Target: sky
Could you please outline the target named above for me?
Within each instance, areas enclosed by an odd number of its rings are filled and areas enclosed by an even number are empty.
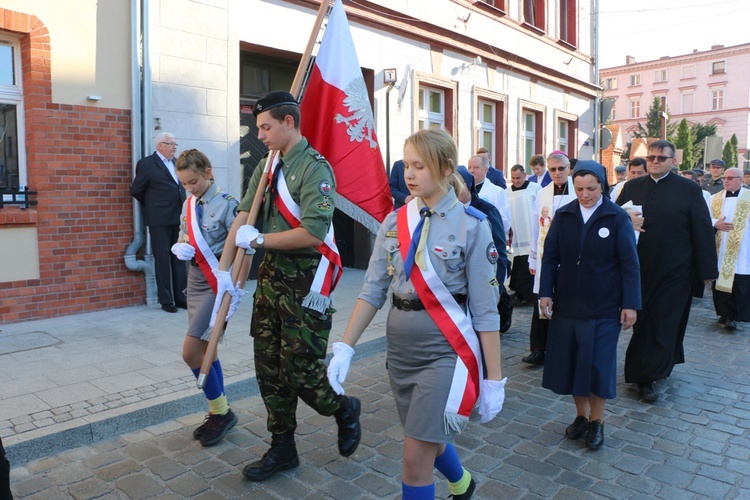
[[[728,46],[750,43],[750,0],[599,0],[600,18],[599,60],[601,69],[624,65],[626,56],[634,56],[637,62],[654,60],[664,56],[677,56],[691,53],[695,49],[702,51],[710,50],[712,45]]]

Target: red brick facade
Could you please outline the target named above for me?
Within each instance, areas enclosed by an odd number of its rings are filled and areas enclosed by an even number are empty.
[[[40,279],[0,283],[0,317],[4,323],[141,304],[145,301],[145,286],[142,274],[127,270],[122,257],[133,235],[132,202],[127,189],[132,177],[131,157],[130,110],[59,104],[52,103],[50,35],[41,20],[31,15],[0,9],[0,29],[20,34],[24,97],[26,164],[29,188],[38,192],[36,207],[25,210],[7,207],[0,210],[0,228],[17,227],[36,227],[38,232]]]

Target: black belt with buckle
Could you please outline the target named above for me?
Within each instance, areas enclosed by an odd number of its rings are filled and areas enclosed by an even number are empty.
[[[190,261],[191,266],[195,267],[199,267],[199,266],[195,258],[192,258]],[[220,260],[222,254],[219,254],[214,256],[217,258],[215,259]]]
[[[424,310],[425,307],[421,300],[417,298],[413,299],[405,299],[392,295],[392,305],[397,309],[404,311],[417,311]],[[460,304],[464,304],[466,300],[466,295],[462,294],[452,294],[452,297]]]

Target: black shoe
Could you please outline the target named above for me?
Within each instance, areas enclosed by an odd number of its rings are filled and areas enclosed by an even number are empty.
[[[513,301],[513,306],[516,307],[523,307],[528,306],[532,303],[531,302],[530,300],[526,300],[520,299],[516,296],[514,296]]]
[[[162,304],[161,306],[162,310],[163,310],[170,313],[175,313],[179,310],[178,309],[175,305],[171,304]]]
[[[238,420],[233,411],[229,409],[226,415],[216,415],[210,414],[203,425],[203,431],[199,439],[202,446],[206,447],[214,445],[221,441],[224,437],[236,424]]]
[[[723,325],[727,323],[727,318],[722,316],[718,321],[718,324]]]
[[[341,455],[347,457],[353,454],[357,448],[361,438],[361,426],[360,422],[361,404],[357,398],[351,397],[341,396],[341,408],[334,414],[338,427],[338,448]]]
[[[528,363],[534,365],[543,365],[545,358],[545,352],[538,350],[533,350],[530,354],[522,359],[523,362]]]
[[[639,383],[638,386],[641,396],[643,400],[650,403],[654,402],[658,400],[658,395],[655,389],[655,384],[652,380],[652,382],[643,383]]]
[[[185,302],[176,302],[175,305],[178,308],[183,309],[187,309],[187,303]]]
[[[210,413],[205,416],[204,421],[202,424],[195,429],[194,430],[192,435],[194,440],[198,440],[202,437],[206,430],[211,415]]]
[[[510,308],[505,317],[501,317],[501,320],[499,332],[501,333],[505,333],[510,329],[512,322],[512,318],[513,310],[514,309]]]
[[[576,440],[580,438],[588,431],[589,427],[589,420],[584,416],[578,415],[573,423],[566,428],[565,433],[566,438],[573,440]]]
[[[588,433],[586,438],[585,443],[588,448],[593,450],[597,449],[601,447],[604,441],[603,433],[604,425],[601,420],[594,420],[590,422],[588,429]]]
[[[735,320],[727,320],[726,322],[725,329],[728,331],[736,331],[737,329],[737,325]]]
[[[242,473],[245,478],[251,481],[262,481],[272,476],[281,471],[288,470],[299,466],[299,460],[294,440],[294,432],[290,432],[283,434],[274,434],[272,438],[271,448],[264,454],[261,460],[252,463],[248,465],[243,469]]]
[[[476,488],[476,484],[475,480],[471,477],[470,483],[466,491],[462,494],[456,495],[452,495],[452,500],[469,500],[472,496]]]

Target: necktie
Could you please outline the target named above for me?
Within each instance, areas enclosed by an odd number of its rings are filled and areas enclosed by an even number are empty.
[[[275,202],[275,198],[277,194],[277,188],[279,175],[283,166],[283,162],[280,158],[274,169],[270,184],[270,189],[269,196],[270,206],[273,206]],[[266,214],[266,219],[270,219],[271,211],[272,211],[270,207]]]
[[[199,199],[196,203],[196,211],[197,221],[199,225],[200,225],[202,221],[203,207],[202,209],[203,201]]]
[[[410,247],[404,265],[404,270],[407,280],[410,278],[412,268],[415,263],[422,269],[426,269],[424,250],[426,243],[429,226],[430,217],[433,212],[427,207],[423,207],[420,211],[420,220],[413,233]]]

